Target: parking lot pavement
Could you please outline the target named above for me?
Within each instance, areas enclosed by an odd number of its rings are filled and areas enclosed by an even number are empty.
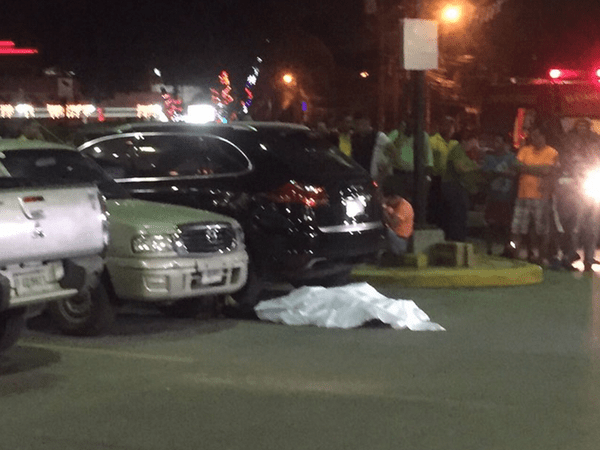
[[[550,273],[541,285],[482,289],[400,289],[389,285],[379,288],[388,297],[410,299],[446,328],[445,332],[396,331],[382,326],[345,330],[293,327],[240,319],[167,319],[149,310],[129,310],[120,315],[112,332],[107,336],[82,339],[58,335],[43,318],[31,321],[19,344],[0,357],[0,448],[14,449],[262,449],[269,448],[412,449],[532,449],[597,448],[600,405],[597,335],[599,323],[593,279],[566,273]]]

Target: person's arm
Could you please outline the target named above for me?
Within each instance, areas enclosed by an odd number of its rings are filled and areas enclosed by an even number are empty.
[[[383,211],[384,221],[387,226],[393,229],[397,228],[401,221],[397,215],[393,207],[387,204],[383,204]]]
[[[384,133],[379,132],[376,141],[376,143],[371,162],[370,170],[372,178],[377,181],[381,181],[387,175],[391,174],[392,170],[392,159],[394,152],[394,146]]]
[[[478,166],[468,157],[462,145],[458,144],[451,151],[448,158],[448,163],[452,163],[454,168],[459,174],[463,174],[474,171],[478,170]]]
[[[528,165],[518,161],[516,165],[516,170],[520,173],[528,174],[541,177],[549,175],[553,171],[554,165]]]

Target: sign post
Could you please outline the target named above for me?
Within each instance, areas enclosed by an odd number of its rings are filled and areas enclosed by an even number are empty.
[[[416,128],[414,132],[414,192],[413,205],[415,213],[415,228],[422,229],[426,223],[426,208],[427,200],[426,191],[425,156],[424,152],[425,148],[425,70],[436,69],[438,65],[438,44],[437,39],[438,33],[436,21],[416,19],[402,19],[401,24],[401,34],[402,38],[401,47],[401,62],[405,70],[415,71],[415,80],[416,84],[414,104],[414,109]]]

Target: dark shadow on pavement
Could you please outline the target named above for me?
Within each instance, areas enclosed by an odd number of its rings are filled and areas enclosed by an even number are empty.
[[[46,349],[17,344],[16,346],[0,355],[0,397],[28,392],[28,391],[48,388],[55,385],[59,380],[57,376],[36,370],[59,362],[61,358],[58,352]]]

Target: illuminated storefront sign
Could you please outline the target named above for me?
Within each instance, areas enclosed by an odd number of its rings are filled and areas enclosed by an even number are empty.
[[[48,104],[44,107],[35,107],[29,104],[20,104],[16,105],[6,104],[0,104],[0,118],[30,118],[73,119],[94,118],[100,120],[107,118],[130,118],[153,119],[159,119],[162,113],[162,109],[161,105],[153,104],[139,104],[134,107],[111,107],[99,108],[91,104],[70,104],[66,105],[54,104]]]

